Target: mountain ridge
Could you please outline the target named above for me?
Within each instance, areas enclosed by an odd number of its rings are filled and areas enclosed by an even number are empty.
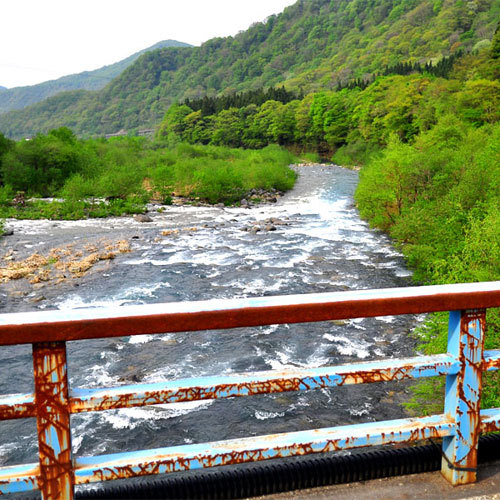
[[[424,63],[439,60],[460,50],[471,51],[478,44],[489,43],[500,17],[500,0],[472,0],[467,3],[461,0],[299,0],[280,14],[272,16],[233,37],[214,38],[197,47],[160,49],[144,54],[99,92],[80,92],[56,96],[19,112],[12,112],[0,116],[0,130],[6,135],[16,138],[67,125],[81,136],[102,135],[124,129],[129,131],[158,124],[170,105],[177,101],[270,87],[284,84],[288,90],[298,90],[305,93],[333,89],[340,83],[356,78],[367,78],[385,67],[404,62]]]
[[[14,87],[9,89],[5,87],[0,86],[1,95],[0,98],[0,114],[13,110],[20,109],[36,103],[61,92],[76,90],[99,90],[109,83],[113,79],[126,69],[129,65],[134,63],[141,55],[149,51],[170,47],[193,47],[189,44],[170,39],[161,41],[149,47],[139,51],[117,62],[106,65],[94,70],[88,70],[39,83],[34,85]]]

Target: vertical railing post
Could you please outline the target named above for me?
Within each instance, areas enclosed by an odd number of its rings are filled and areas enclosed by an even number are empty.
[[[37,408],[37,422],[40,468],[40,488],[43,500],[64,500],[73,498],[74,478],[71,451],[71,438],[66,351],[65,342],[33,343],[33,355],[35,390],[35,400]]]
[[[480,400],[482,385],[482,370],[484,335],[485,319],[485,310],[450,311],[448,339],[448,352],[457,358],[459,363],[459,370],[457,374],[447,376],[446,381],[445,404],[445,413],[451,416],[455,421],[455,429],[453,435],[443,439],[442,475],[453,485],[467,484],[476,481],[477,459],[477,452],[480,424]]]

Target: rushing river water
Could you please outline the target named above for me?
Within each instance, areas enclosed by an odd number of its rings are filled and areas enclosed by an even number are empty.
[[[77,307],[132,304],[407,286],[410,273],[405,269],[403,259],[384,234],[370,229],[359,217],[353,203],[353,194],[358,180],[356,172],[332,166],[317,166],[298,169],[302,174],[296,189],[275,204],[255,208],[171,207],[150,225],[142,224],[143,235],[132,253],[120,257],[105,275],[95,277],[79,287],[51,299],[50,308],[69,309]],[[150,383],[197,376],[298,367],[315,367],[382,358],[412,356],[415,346],[409,335],[419,318],[410,315],[310,324],[272,326],[225,331],[171,334],[68,343],[70,384],[83,387],[111,386],[137,382]],[[401,417],[403,413],[399,402],[404,398],[404,386],[381,384],[330,389],[102,412],[72,416],[74,453],[81,455],[150,448]],[[35,461],[37,452],[34,421],[10,421],[0,425],[0,465]],[[27,346],[2,347],[0,394],[32,391],[31,353]],[[248,232],[255,222],[275,225],[276,231]],[[159,221],[181,230],[160,237]],[[86,226],[92,232],[93,221]],[[31,308],[48,307],[40,304]]]

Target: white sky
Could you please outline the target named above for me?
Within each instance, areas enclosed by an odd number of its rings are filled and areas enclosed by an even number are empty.
[[[96,69],[123,59],[162,40],[172,39],[195,45],[199,45],[212,37],[233,35],[272,14],[281,12],[286,6],[293,4],[295,0],[1,0],[0,17],[0,86],[11,88],[18,86],[31,85],[70,74]]]

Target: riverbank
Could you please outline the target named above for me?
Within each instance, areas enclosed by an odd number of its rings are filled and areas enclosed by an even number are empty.
[[[2,288],[0,295],[0,312],[18,312],[52,307],[52,298],[71,292],[96,280],[105,279],[110,270],[126,254],[133,254],[145,246],[201,230],[217,230],[217,218],[233,212],[233,218],[221,224],[225,226],[235,225],[235,230],[244,230],[252,234],[275,231],[276,227],[287,223],[276,218],[262,219],[257,212],[267,205],[271,206],[289,198],[315,189],[314,176],[305,175],[301,180],[300,184],[287,195],[275,189],[268,190],[258,189],[253,190],[235,206],[206,204],[202,200],[176,196],[169,205],[154,203],[147,204],[145,214],[82,220],[56,221],[44,219],[34,220],[7,219],[6,224],[7,235],[0,238],[0,281]],[[236,228],[241,208],[256,215],[244,228]],[[300,166],[293,166],[296,172],[303,170]],[[323,169],[333,165],[321,165]]]

